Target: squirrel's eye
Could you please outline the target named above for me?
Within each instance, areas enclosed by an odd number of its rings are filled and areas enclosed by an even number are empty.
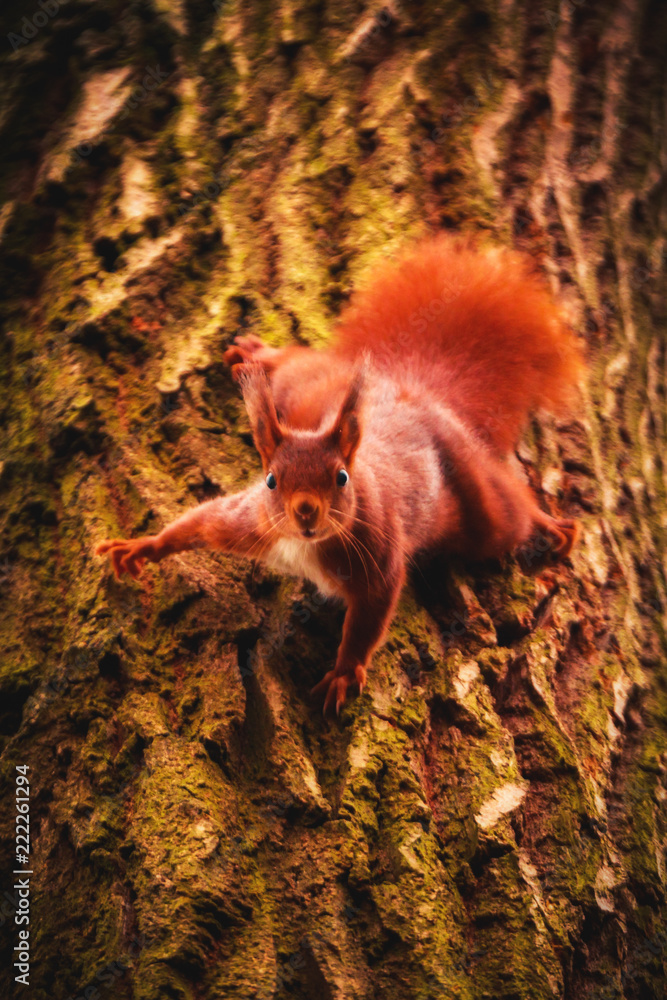
[[[349,480],[349,475],[345,469],[341,469],[337,474],[336,479],[336,484],[340,487],[345,486]]]
[[[271,471],[267,476],[265,482],[269,489],[274,490],[277,485],[277,481],[275,476]]]

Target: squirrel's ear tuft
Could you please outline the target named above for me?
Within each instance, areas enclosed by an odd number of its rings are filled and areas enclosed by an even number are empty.
[[[351,466],[354,455],[361,439],[361,429],[359,417],[360,400],[368,362],[365,356],[355,369],[354,374],[331,433],[334,445],[338,448],[346,465]]]
[[[279,423],[268,379],[263,367],[257,364],[245,364],[239,378],[240,384],[249,418],[255,443],[265,468],[268,466],[276,449],[283,439],[284,435]]]

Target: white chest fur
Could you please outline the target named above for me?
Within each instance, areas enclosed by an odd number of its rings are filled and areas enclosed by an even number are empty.
[[[327,596],[340,596],[339,592],[333,583],[332,579],[323,571],[318,558],[316,548],[312,543],[290,538],[279,538],[265,556],[264,560],[268,566],[279,572],[309,579],[317,586],[321,593]]]

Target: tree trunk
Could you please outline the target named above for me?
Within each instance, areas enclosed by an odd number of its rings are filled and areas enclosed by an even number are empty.
[[[667,767],[665,376],[665,55],[667,7],[658,0],[376,3],[236,0],[12,1],[5,16],[0,105],[3,302],[0,607],[2,776],[2,996],[61,999],[333,998],[516,1000],[664,997],[667,932],[665,853]],[[245,413],[221,354],[236,333],[247,329],[275,343],[324,341],[345,298],[386,254],[441,228],[471,232],[536,255],[586,345],[591,377],[580,411],[567,421],[535,420],[518,453],[546,507],[580,519],[584,533],[570,565],[527,576],[515,564],[417,569],[363,696],[347,704],[339,720],[325,720],[307,692],[333,663],[342,618],[312,588],[222,555],[191,553],[148,569],[139,583],[117,582],[92,547],[105,537],[151,533],[200,500],[241,488],[259,469]],[[15,889],[16,766],[30,766],[30,924],[15,923],[25,907]],[[30,928],[30,987],[14,980],[20,927]]]

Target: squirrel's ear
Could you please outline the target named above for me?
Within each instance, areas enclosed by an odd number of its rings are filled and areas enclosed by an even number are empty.
[[[357,368],[351,382],[331,433],[333,442],[340,452],[346,465],[350,466],[361,438],[361,428],[358,413],[362,388],[365,376],[366,362],[364,361]]]
[[[268,379],[262,365],[245,364],[239,378],[241,387],[252,430],[254,441],[265,468],[268,466],[276,449],[283,439],[284,435],[279,423]]]

